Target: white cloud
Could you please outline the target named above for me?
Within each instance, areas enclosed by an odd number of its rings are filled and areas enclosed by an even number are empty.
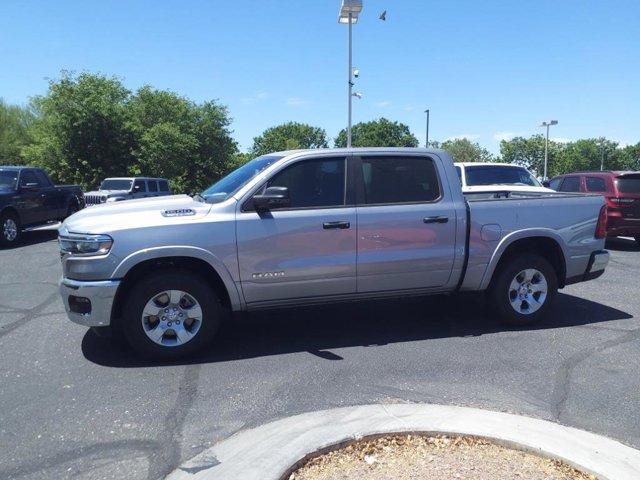
[[[244,97],[243,96],[240,100],[241,103],[245,105],[249,105],[254,104],[259,101],[269,98],[269,94],[265,92],[258,92],[250,96]]]
[[[461,135],[457,135],[446,138],[445,142],[446,141],[458,140],[463,139],[472,140],[476,140],[480,138],[480,134],[459,134]]]
[[[303,106],[309,104],[309,101],[298,97],[290,97],[286,99],[286,105],[294,107],[298,107]]]
[[[391,105],[391,102],[387,100],[383,100],[385,101],[382,101],[375,103],[375,106],[380,107],[387,107]]]
[[[517,136],[520,136],[520,134],[513,132],[498,132],[493,135],[493,138],[497,141],[501,141],[503,140],[508,141],[512,139]]]

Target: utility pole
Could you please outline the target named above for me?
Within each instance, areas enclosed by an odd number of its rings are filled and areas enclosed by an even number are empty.
[[[426,138],[425,147],[428,148],[429,148],[429,126],[430,114],[430,110],[428,109],[425,110],[426,116]]]

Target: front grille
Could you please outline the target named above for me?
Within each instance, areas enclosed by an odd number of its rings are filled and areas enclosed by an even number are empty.
[[[92,205],[104,203],[106,201],[106,197],[105,196],[103,201],[103,196],[99,195],[85,195],[85,201],[86,205]]]

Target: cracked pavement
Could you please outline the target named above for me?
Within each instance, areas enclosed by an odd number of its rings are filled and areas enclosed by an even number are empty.
[[[613,259],[605,275],[594,281],[567,287],[559,297],[553,315],[542,324],[520,330],[502,327],[476,296],[434,297],[271,311],[250,316],[225,325],[211,350],[187,362],[154,365],[137,359],[121,342],[98,337],[67,320],[56,287],[61,272],[54,233],[34,232],[25,236],[26,245],[10,250],[0,250],[0,348],[4,354],[0,367],[0,479],[159,479],[186,460],[236,431],[297,413],[355,404],[419,402],[472,406],[529,415],[604,434],[636,448],[640,447],[640,314],[640,251],[633,242],[621,238],[607,243]]]

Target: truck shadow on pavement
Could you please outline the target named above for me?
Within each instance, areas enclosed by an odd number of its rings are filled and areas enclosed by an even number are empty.
[[[0,247],[0,249],[5,250],[13,250],[37,244],[44,243],[57,239],[58,235],[58,230],[39,230],[41,231],[23,232],[22,236],[17,244],[9,247]]]
[[[506,331],[551,329],[590,325],[609,321],[632,318],[628,313],[578,297],[560,293],[551,314],[541,323],[524,327],[510,327],[503,324],[491,314],[481,295],[438,296],[337,304],[329,306],[302,307],[256,312],[224,323],[210,349],[195,356],[172,362],[154,362],[139,358],[118,338],[101,338],[89,330],[82,340],[82,352],[89,361],[106,366],[122,368],[199,364],[238,360],[305,351],[332,362],[343,359],[331,349],[360,346],[373,348],[386,344],[454,337],[478,336]]]
[[[605,248],[609,250],[617,251],[636,252],[640,252],[640,246],[633,239],[627,238],[613,237],[606,240]]]

